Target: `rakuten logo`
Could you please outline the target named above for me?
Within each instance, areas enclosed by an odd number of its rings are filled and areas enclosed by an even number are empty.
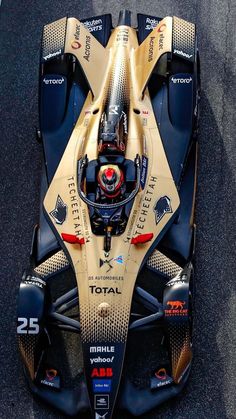
[[[171,80],[173,83],[185,84],[189,84],[192,80],[191,76],[190,78],[176,78],[172,77]]]
[[[61,49],[59,50],[54,53],[50,53],[46,56],[42,58],[46,61],[51,58],[61,54],[62,50],[61,52]]]
[[[185,53],[181,50],[179,50],[175,49],[174,52],[175,53],[182,56],[190,59],[190,58],[194,56],[192,55],[188,55],[190,54]]]
[[[66,80],[62,77],[61,79],[45,79],[44,77],[43,81],[46,85],[51,84],[61,84]]]
[[[113,356],[109,358],[96,357],[98,358],[90,358],[90,362],[93,366],[94,363],[112,363],[114,359],[114,356]]]

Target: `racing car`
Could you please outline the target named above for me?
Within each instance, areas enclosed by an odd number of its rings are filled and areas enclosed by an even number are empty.
[[[194,207],[196,183],[198,115],[200,91],[200,68],[195,25],[178,17],[159,17],[137,14],[137,28],[131,27],[131,11],[121,10],[116,28],[112,26],[111,14],[102,15],[82,20],[66,17],[43,26],[39,83],[39,102],[40,126],[35,136],[42,145],[44,159],[41,182],[39,223],[34,228],[29,266],[24,272],[19,290],[17,336],[26,377],[33,394],[70,416],[80,415],[87,411],[94,419],[111,419],[116,409],[125,409],[133,415],[141,415],[181,392],[189,376],[192,358],[192,334],[193,262],[195,236]]]

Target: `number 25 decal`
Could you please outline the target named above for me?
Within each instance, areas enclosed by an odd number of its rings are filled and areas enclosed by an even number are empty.
[[[20,334],[38,334],[39,332],[38,318],[27,318],[19,317],[18,320],[19,324],[20,323],[17,328],[17,333]]]

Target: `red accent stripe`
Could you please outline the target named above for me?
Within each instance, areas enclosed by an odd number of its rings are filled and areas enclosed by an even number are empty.
[[[61,233],[61,236],[63,240],[64,241],[71,244],[81,244],[79,245],[85,244],[85,239],[83,238],[79,238],[75,235],[65,233]]]
[[[131,243],[132,244],[136,245],[137,244],[142,244],[147,242],[153,239],[153,233],[148,233],[146,234],[141,234],[137,236],[134,238],[132,238]]]

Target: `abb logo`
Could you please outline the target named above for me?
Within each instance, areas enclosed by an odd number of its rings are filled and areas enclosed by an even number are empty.
[[[111,377],[113,376],[113,372],[112,368],[94,368],[92,371],[91,376],[92,378],[97,377]]]

